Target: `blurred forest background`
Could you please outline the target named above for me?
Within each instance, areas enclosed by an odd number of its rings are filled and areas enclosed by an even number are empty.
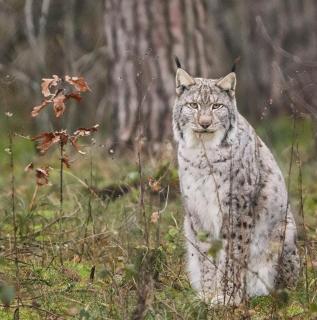
[[[60,320],[65,319],[95,320],[104,319],[202,319],[317,319],[317,183],[317,2],[313,0],[6,0],[0,0],[0,172],[0,319]],[[193,76],[215,78],[227,75],[236,60],[238,109],[251,123],[275,156],[284,174],[299,232],[299,246],[302,262],[302,274],[296,290],[273,292],[269,297],[259,297],[236,309],[216,310],[199,300],[190,285],[185,270],[185,248],[182,228],[183,218],[175,150],[172,143],[172,111],[175,94],[175,55],[179,58],[183,68]],[[92,92],[85,92],[81,101],[68,101],[64,116],[57,119],[49,106],[35,118],[31,117],[32,108],[42,102],[41,80],[55,75],[84,76]],[[100,125],[93,139],[80,142],[80,154],[69,142],[97,130],[96,124]],[[39,144],[53,148],[41,156],[30,138],[36,136]],[[94,128],[89,130],[75,130],[79,127]]]
[[[89,98],[82,102],[81,112],[72,109],[65,121],[68,127],[73,128],[81,124],[83,119],[92,124],[100,122],[109,142],[117,144],[132,144],[136,134],[139,105],[143,118],[143,135],[146,141],[158,142],[171,137],[171,113],[174,96],[174,79],[175,67],[173,57],[178,56],[184,68],[192,75],[214,78],[222,76],[229,72],[236,57],[241,59],[238,68],[238,105],[241,112],[256,126],[261,119],[291,114],[295,108],[310,117],[316,123],[317,39],[317,6],[314,0],[267,1],[199,0],[178,0],[162,1],[140,0],[98,0],[94,1],[72,0],[2,0],[0,4],[0,67],[1,121],[5,121],[2,113],[9,111],[14,113],[17,125],[26,130],[54,126],[48,115],[42,115],[39,121],[29,122],[23,120],[29,115],[32,106],[40,101],[39,85],[41,78],[64,74],[85,76],[93,91]]]

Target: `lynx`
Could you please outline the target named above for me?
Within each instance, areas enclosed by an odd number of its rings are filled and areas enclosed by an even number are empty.
[[[178,65],[176,76],[176,99],[173,111],[173,132],[178,145],[178,157],[180,185],[185,212],[184,225],[185,238],[187,243],[187,268],[192,287],[197,290],[201,298],[213,304],[239,304],[251,297],[261,295],[268,295],[278,288],[294,286],[297,280],[300,265],[296,241],[296,225],[288,203],[288,195],[282,174],[271,152],[244,117],[237,110],[235,94],[236,76],[233,71],[221,79],[194,78]]]

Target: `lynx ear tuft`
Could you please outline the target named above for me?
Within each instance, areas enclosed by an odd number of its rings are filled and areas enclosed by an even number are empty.
[[[176,74],[176,91],[177,95],[179,95],[185,90],[183,89],[188,89],[190,86],[195,84],[195,81],[187,72],[180,68],[178,68]]]
[[[232,64],[231,72],[236,72],[237,65],[240,63],[241,58],[239,55],[234,61],[233,66]]]
[[[177,56],[174,56],[175,62],[177,68],[181,68],[181,64],[180,61]]]
[[[234,72],[231,72],[226,76],[218,81],[216,84],[219,88],[225,91],[229,91],[229,93],[233,93],[235,91],[236,83],[236,76]]]

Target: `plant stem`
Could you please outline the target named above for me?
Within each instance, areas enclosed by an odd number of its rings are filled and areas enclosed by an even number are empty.
[[[14,234],[14,258],[15,264],[16,280],[17,300],[16,315],[16,319],[19,319],[20,293],[20,279],[19,262],[18,258],[17,237],[17,222],[15,204],[15,175],[14,158],[13,141],[13,137],[11,132],[9,135],[10,163],[11,179],[11,206],[13,222]]]
[[[37,183],[36,185],[32,196],[31,202],[29,206],[29,211],[32,211],[33,209],[35,200],[38,190],[39,187]]]
[[[59,217],[62,217],[63,215],[63,165],[64,149],[64,145],[62,141],[60,143],[60,208]],[[63,236],[62,223],[62,219],[60,219],[59,222],[60,243],[59,248],[59,252],[60,262],[62,266],[63,264],[63,248],[62,250],[63,242]]]
[[[141,217],[142,215],[144,222],[144,232],[145,242],[148,248],[149,246],[149,240],[148,223],[146,215],[145,207],[144,202],[144,194],[143,175],[142,167],[141,154],[141,147],[139,146],[137,155],[138,157],[138,170],[140,182],[140,198],[139,200]]]
[[[88,234],[88,229],[89,223],[91,220],[92,224],[92,232],[94,236],[95,234],[95,229],[94,220],[92,214],[92,205],[91,207],[92,199],[92,192],[89,192],[87,216],[85,224],[84,237],[85,240],[86,238]],[[92,189],[93,177],[93,166],[92,153],[90,148],[90,176],[89,189]],[[85,246],[85,241],[82,244],[81,250],[81,254],[80,259],[82,259],[83,254],[84,256]],[[95,237],[93,237],[93,249],[92,251],[94,256],[95,249],[94,251],[95,243]]]

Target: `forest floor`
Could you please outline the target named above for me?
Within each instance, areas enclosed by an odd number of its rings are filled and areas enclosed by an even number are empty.
[[[291,119],[279,119],[264,123],[257,131],[269,145],[282,168],[290,192],[291,204],[299,225],[299,242],[303,265],[300,282],[294,291],[282,290],[271,296],[257,298],[238,308],[212,308],[198,299],[191,288],[185,272],[185,252],[182,228],[183,213],[179,191],[174,147],[168,143],[158,155],[141,155],[141,168],[139,167],[137,153],[117,154],[96,145],[88,148],[86,156],[69,154],[72,160],[70,168],[65,168],[63,173],[63,204],[61,208],[60,176],[58,152],[48,152],[44,157],[36,154],[33,142],[15,136],[13,142],[14,180],[14,209],[12,205],[12,168],[10,162],[9,142],[4,134],[0,144],[0,164],[2,173],[0,177],[0,243],[0,319],[18,319],[18,305],[21,319],[138,319],[144,306],[147,311],[144,319],[317,319],[317,299],[315,269],[317,265],[316,251],[317,233],[317,165],[310,122],[304,119],[296,121],[295,131]],[[24,169],[30,161],[36,166],[51,165],[49,185],[37,187],[33,170],[25,173]],[[144,189],[140,189],[140,172],[144,183]]]

